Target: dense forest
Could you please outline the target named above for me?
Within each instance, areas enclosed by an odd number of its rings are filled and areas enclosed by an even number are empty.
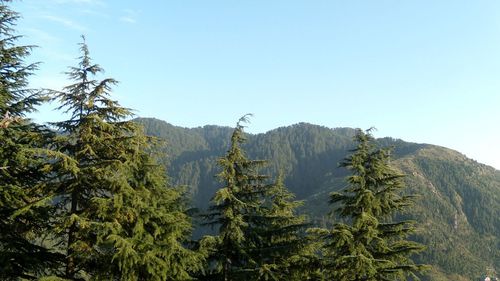
[[[427,273],[429,280],[478,280],[488,272],[492,272],[500,266],[500,242],[497,234],[500,230],[500,171],[476,162],[453,150],[432,145],[411,143],[389,138],[374,140],[380,147],[393,147],[391,165],[405,175],[406,193],[416,195],[415,204],[406,212],[399,214],[398,218],[417,220],[417,231],[411,238],[426,245],[426,250],[414,259],[433,266]],[[291,126],[279,128],[263,134],[247,134],[247,141],[243,146],[249,156],[259,159],[270,159],[265,172],[274,176],[281,174],[285,184],[304,204],[298,208],[299,213],[307,215],[315,226],[327,227],[336,221],[329,214],[331,208],[326,199],[331,192],[342,190],[347,185],[345,178],[350,174],[348,170],[338,166],[355,146],[353,138],[356,134],[356,129],[344,128],[329,129],[321,126],[303,123]],[[156,136],[164,140],[162,162],[167,166],[172,183],[187,186],[194,205],[202,210],[206,209],[208,200],[219,187],[219,183],[213,176],[218,170],[216,161],[226,148],[233,129],[228,127],[208,126],[192,129],[177,127],[160,120],[148,118],[139,118],[134,121],[144,125],[147,134]],[[194,234],[210,233],[210,229],[199,225]]]
[[[499,264],[500,173],[443,148],[388,139],[375,139],[370,130],[350,129],[331,129],[305,124],[274,130],[262,135],[247,135],[244,130],[251,116],[245,115],[231,128],[212,126],[190,129],[179,128],[154,119],[135,119],[130,109],[123,107],[111,97],[115,79],[102,77],[103,67],[93,62],[84,36],[79,44],[80,57],[67,72],[67,86],[61,89],[30,89],[29,80],[40,64],[28,62],[34,46],[19,45],[15,27],[20,15],[10,9],[11,0],[0,0],[0,152],[0,280],[344,280],[478,280],[487,274],[493,276]],[[59,103],[58,109],[68,119],[46,124],[36,124],[26,117],[47,101]]]

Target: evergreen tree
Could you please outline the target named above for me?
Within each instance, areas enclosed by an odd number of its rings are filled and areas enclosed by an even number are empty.
[[[296,209],[301,206],[303,202],[294,200],[295,196],[286,188],[283,182],[283,177],[280,175],[275,183],[268,185],[264,191],[258,214],[254,216],[254,221],[252,225],[258,239],[255,241],[255,247],[251,251],[259,267],[258,280],[316,280],[320,273],[317,265],[319,261],[316,253],[318,249],[317,245],[306,235],[307,219],[304,215],[298,215]]]
[[[406,280],[407,276],[418,279],[415,273],[423,269],[423,265],[416,265],[411,260],[409,256],[424,249],[420,244],[406,240],[407,236],[415,230],[413,221],[392,221],[396,213],[405,209],[411,202],[412,196],[400,195],[404,188],[403,175],[393,169],[390,165],[390,150],[376,148],[370,131],[365,132],[358,130],[355,139],[357,146],[349,157],[345,158],[341,165],[353,173],[347,178],[349,186],[341,192],[336,192],[331,195],[331,203],[338,207],[334,210],[345,222],[336,223],[327,238],[325,257],[325,274],[329,280],[369,280],[373,281],[388,280]]]
[[[71,114],[70,120],[53,123],[62,134],[57,144],[58,150],[73,158],[78,167],[67,174],[60,174],[54,185],[58,193],[59,218],[56,222],[56,234],[66,254],[63,277],[70,280],[92,278],[98,280],[189,280],[191,272],[197,270],[202,263],[203,254],[187,249],[184,245],[191,233],[191,222],[185,211],[184,198],[179,190],[168,187],[163,169],[157,165],[147,151],[150,147],[151,141],[134,122],[126,119],[132,115],[130,111],[109,98],[111,87],[117,82],[110,78],[99,81],[93,78],[102,71],[100,66],[91,62],[87,46],[84,40],[80,45],[81,54],[79,66],[70,68],[67,76],[75,82],[59,92],[51,91],[62,104],[60,108]]]
[[[258,206],[259,195],[264,185],[263,181],[268,177],[258,174],[258,167],[263,165],[265,161],[248,159],[241,148],[241,144],[245,141],[242,122],[247,122],[248,115],[244,115],[239,121],[231,137],[231,146],[226,155],[217,161],[222,170],[217,176],[225,185],[216,192],[212,200],[213,205],[209,208],[209,212],[206,216],[208,225],[218,226],[218,234],[215,238],[214,252],[211,257],[211,267],[205,276],[209,280],[221,280],[228,281],[240,279],[249,280],[245,278],[254,271],[255,263],[250,254],[250,234],[249,217]]]
[[[56,170],[60,163],[61,158],[54,152],[49,150],[48,146],[53,135],[43,127],[32,123],[25,118],[27,113],[34,111],[38,105],[45,100],[39,91],[28,88],[28,78],[37,68],[37,63],[29,64],[24,61],[29,56],[33,46],[22,46],[16,44],[20,36],[16,35],[14,29],[19,14],[11,10],[8,5],[12,1],[1,0],[0,5],[0,117],[0,174],[0,280],[7,280],[21,278],[33,279],[37,275],[56,265],[61,255],[49,251],[45,246],[41,238],[49,226],[47,223],[52,211],[50,204],[51,195],[48,191],[47,183],[50,179],[51,173]]]
[[[259,168],[265,165],[266,161],[248,159],[240,145],[245,141],[242,123],[247,121],[248,114],[239,120],[231,138],[231,146],[225,157],[219,159],[218,163],[222,170],[217,177],[226,185],[218,190],[213,198],[207,224],[219,226],[218,234],[215,238],[214,250],[208,272],[204,277],[208,280],[281,280],[294,277],[298,280],[302,280],[304,267],[297,266],[306,264],[303,260],[313,255],[308,246],[307,240],[303,236],[306,225],[305,218],[295,214],[295,208],[299,206],[302,202],[293,201],[293,195],[285,189],[281,179],[273,184],[267,184],[268,176],[259,173]]]

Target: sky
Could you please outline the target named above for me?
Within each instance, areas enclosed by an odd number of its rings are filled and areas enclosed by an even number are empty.
[[[69,83],[63,72],[77,63],[79,37],[85,34],[92,58],[107,71],[100,78],[112,77],[121,82],[113,89],[113,97],[123,105],[134,109],[137,116],[159,118],[177,126],[194,127],[210,124],[233,126],[239,117],[247,113],[254,113],[247,131],[257,133],[301,122],[306,122],[334,128],[341,127],[377,128],[376,137],[388,136],[414,142],[435,144],[458,150],[470,158],[500,169],[500,1],[496,0],[350,0],[254,0],[250,1],[188,0],[151,1],[111,0],[21,0],[11,6],[23,16],[17,23],[17,33],[24,35],[21,43],[38,45],[28,60],[43,62],[31,81],[33,87],[59,89]],[[54,121],[62,116],[45,105],[33,118],[39,122]]]

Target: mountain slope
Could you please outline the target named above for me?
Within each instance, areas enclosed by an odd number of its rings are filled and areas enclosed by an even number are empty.
[[[500,177],[500,171],[474,161],[453,150],[433,145],[410,143],[389,138],[378,139],[382,146],[394,146],[394,166],[407,175],[408,192],[419,196],[411,212],[402,216],[417,220],[420,226],[419,233],[413,238],[428,245],[428,250],[418,258],[434,266],[430,274],[430,280],[477,280],[488,271],[500,268]],[[353,129],[347,128],[330,129],[320,126],[302,123],[292,126],[279,128],[263,134],[249,135],[245,149],[252,158],[268,159],[270,164],[267,172],[275,175],[279,172],[284,173],[286,185],[300,198],[306,200],[305,210],[317,224],[327,224],[330,219],[326,215],[328,211],[328,194],[345,186],[344,179],[346,171],[337,166],[352,147]],[[192,129],[177,127],[156,119],[136,119],[145,126],[146,133],[165,139],[164,152],[168,155],[163,159],[173,183],[188,186],[193,198],[194,205],[203,209],[219,185],[213,177],[217,172],[216,159],[226,153],[232,128],[215,126],[208,126]]]

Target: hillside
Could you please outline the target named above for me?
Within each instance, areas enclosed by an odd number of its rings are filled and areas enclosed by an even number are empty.
[[[476,162],[453,150],[433,145],[410,143],[389,138],[378,139],[382,146],[394,146],[394,165],[407,175],[408,192],[419,195],[415,205],[404,217],[415,219],[420,227],[415,239],[427,245],[428,249],[419,259],[434,266],[426,278],[430,280],[478,280],[488,272],[500,271],[500,171]],[[251,158],[269,159],[268,172],[274,175],[280,172],[284,173],[286,186],[299,198],[306,201],[304,210],[316,224],[327,224],[331,219],[326,216],[328,209],[328,193],[343,187],[346,172],[338,167],[339,162],[352,146],[353,129],[347,128],[332,129],[315,125],[302,123],[292,126],[279,128],[263,134],[249,135],[245,149]],[[226,152],[232,128],[215,126],[208,126],[192,129],[177,127],[156,119],[137,119],[136,121],[144,125],[147,134],[159,137],[167,141],[163,147],[166,156],[160,160],[167,165],[172,184],[187,185],[195,206],[204,209],[219,185],[213,177],[218,172],[214,161]]]

